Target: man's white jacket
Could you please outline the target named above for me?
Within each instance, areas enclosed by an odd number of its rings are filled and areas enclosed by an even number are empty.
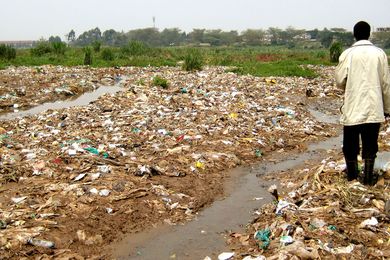
[[[341,124],[346,125],[355,125],[367,123],[380,123],[385,121],[384,113],[390,114],[390,77],[387,57],[385,52],[381,49],[374,46],[369,40],[359,40],[339,56],[339,63],[335,71],[336,85],[344,90],[344,103],[341,110],[342,114],[340,120]]]

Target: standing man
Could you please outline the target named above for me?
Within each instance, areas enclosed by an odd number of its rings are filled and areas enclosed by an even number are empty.
[[[349,181],[357,179],[358,175],[358,166],[357,157],[360,151],[359,136],[361,137],[362,143],[362,157],[364,161],[364,172],[363,183],[369,185],[374,185],[375,181],[373,177],[374,162],[378,151],[378,139],[380,124],[385,121],[385,115],[390,114],[390,80],[388,62],[387,56],[383,50],[375,46],[368,40],[370,36],[370,26],[367,22],[361,21],[354,26],[353,31],[356,43],[342,53],[339,58],[339,62],[335,72],[336,85],[344,90],[344,103],[341,111],[342,113],[340,121],[344,127],[343,136],[343,152],[347,167],[347,176]]]

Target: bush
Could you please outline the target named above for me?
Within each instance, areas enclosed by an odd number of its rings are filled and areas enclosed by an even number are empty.
[[[339,56],[341,55],[343,48],[343,46],[341,42],[335,42],[331,45],[330,50],[330,61],[333,62],[338,62]]]
[[[114,54],[112,50],[113,49],[107,48],[106,48],[102,50],[101,55],[102,59],[106,61],[110,61],[114,60],[115,56],[114,58]]]
[[[321,59],[323,59],[327,57],[327,52],[325,51],[318,51],[315,53],[315,57]]]
[[[390,47],[390,38],[388,39],[384,42],[384,47],[385,49],[389,49]]]
[[[92,44],[93,49],[95,53],[96,53],[100,52],[101,46],[101,42],[99,41],[94,41]]]
[[[184,70],[189,71],[201,70],[203,66],[203,59],[200,52],[198,50],[192,49],[188,51],[184,58],[184,62],[182,67]]]
[[[122,53],[127,55],[136,56],[144,55],[148,53],[150,49],[145,43],[138,41],[130,41],[127,45],[127,46],[122,47],[121,52],[122,50]]]
[[[65,43],[60,41],[61,42],[56,41],[55,42],[51,42],[51,45],[54,53],[57,54],[64,55],[66,50],[66,45]]]
[[[168,88],[168,81],[165,79],[158,76],[155,76],[153,79],[152,85],[155,86],[160,86],[165,89]]]
[[[52,51],[52,47],[50,43],[46,41],[39,41],[35,47],[30,50],[31,54],[34,56],[42,56],[47,53],[50,53]]]
[[[84,58],[84,65],[92,65],[92,48],[88,46],[84,48],[85,57]]]
[[[16,57],[16,49],[11,46],[3,44],[1,44],[0,47],[0,58],[2,58],[8,60],[15,59]]]

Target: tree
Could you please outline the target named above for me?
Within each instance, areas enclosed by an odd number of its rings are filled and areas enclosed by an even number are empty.
[[[313,29],[315,30],[310,30],[305,32],[309,35],[310,35],[310,39],[317,39],[318,37],[319,30],[317,29]]]
[[[147,44],[153,46],[157,46],[161,44],[159,31],[155,28],[146,28],[144,29],[138,29],[130,31],[127,34],[129,40],[132,41],[139,41]]]
[[[302,30],[296,29],[294,28],[289,26],[285,31],[286,32],[286,36],[285,41],[288,42],[299,40],[302,36],[303,38],[306,32],[304,31],[306,30]]]
[[[62,42],[61,38],[58,36],[50,36],[49,39],[50,44],[51,43],[56,42]]]
[[[202,43],[204,41],[204,37],[205,29],[193,29],[193,31],[189,33],[189,35],[188,36],[191,41],[191,42],[196,43]]]
[[[282,30],[278,28],[272,27],[271,26],[268,30],[268,34],[270,35],[270,40],[272,45],[276,45],[280,44],[282,36],[281,37]]]
[[[102,42],[107,45],[113,46],[115,45],[115,41],[117,37],[117,32],[115,30],[111,29],[103,32],[102,38]]]
[[[168,29],[166,28],[160,33],[161,43],[166,46],[173,45],[177,45],[184,41],[186,36],[185,33],[183,34],[180,29],[176,28],[172,28]]]
[[[205,43],[209,43],[210,45],[217,46],[221,45],[221,30],[219,29],[217,30],[206,30],[203,37],[203,42]]]
[[[338,41],[341,42],[344,46],[348,46],[352,45],[354,41],[354,37],[352,33],[350,32],[337,32],[334,34],[334,38]]]
[[[87,31],[80,35],[77,39],[77,44],[84,46],[91,44],[96,41],[101,41],[101,32],[99,28],[97,27],[94,29],[90,29],[92,30]]]
[[[263,43],[265,38],[265,31],[260,29],[249,29],[245,31],[241,33],[241,35],[243,42],[244,42],[248,45],[252,46],[259,45]]]
[[[66,36],[68,42],[74,42],[76,39],[76,35],[74,30],[72,29]]]
[[[329,48],[333,41],[333,38],[334,34],[326,28],[324,28],[324,30],[319,32],[318,35],[318,39],[323,47],[328,48]]]
[[[226,32],[222,31],[220,34],[221,43],[227,45],[231,45],[239,41],[239,36],[237,31],[231,30],[233,31]]]
[[[390,48],[390,32],[389,32],[383,31],[385,32],[374,32],[372,35],[372,40],[374,43],[379,45],[386,49]]]

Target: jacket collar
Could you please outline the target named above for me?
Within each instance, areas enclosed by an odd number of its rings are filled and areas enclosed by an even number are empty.
[[[374,45],[368,40],[361,40],[356,42],[351,46],[355,46],[370,45]]]

